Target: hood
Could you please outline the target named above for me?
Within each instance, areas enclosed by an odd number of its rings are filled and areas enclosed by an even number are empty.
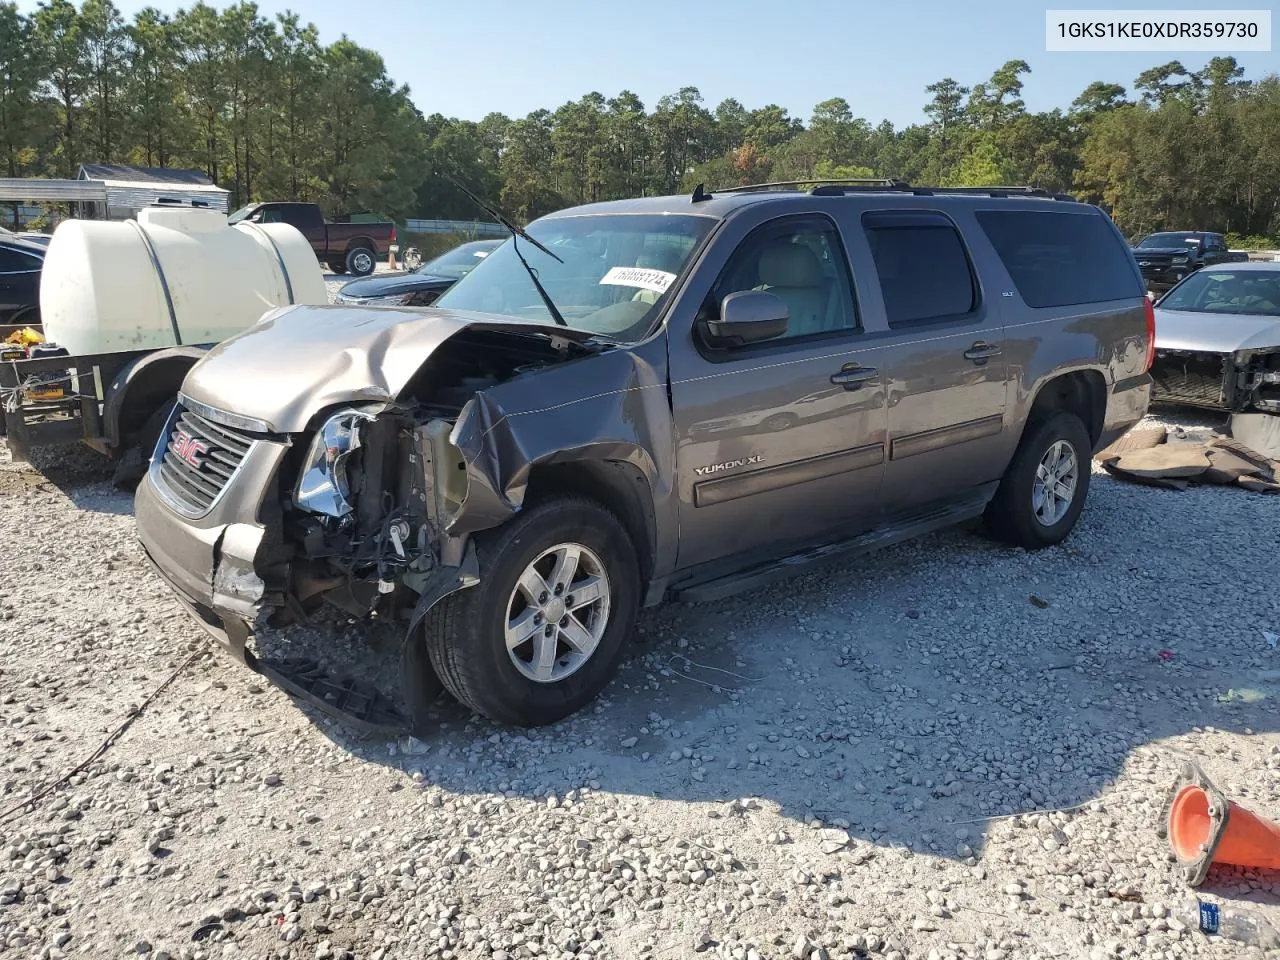
[[[1249,349],[1280,348],[1280,317],[1219,313],[1208,313],[1170,310],[1157,308],[1155,312],[1156,328],[1156,347],[1160,349],[1229,353]]]
[[[1171,256],[1188,256],[1197,251],[1192,247],[1133,247],[1133,254],[1139,261],[1148,256],[1164,257]]]
[[[344,285],[338,292],[339,297],[350,299],[359,299],[388,296],[438,289],[452,285],[456,281],[450,278],[413,273],[404,273],[354,280]]]
[[[1155,247],[1131,248],[1134,255],[1139,260],[1146,256],[1190,255],[1194,252],[1193,248],[1185,247]]]
[[[450,337],[467,328],[508,332],[513,336],[546,337],[562,343],[590,341],[592,334],[555,326],[516,321],[479,314],[417,308],[297,305],[268,312],[257,325],[219,344],[191,368],[182,386],[183,395],[216,409],[263,422],[271,432],[290,433],[304,430],[311,418],[326,407],[341,403],[393,400],[433,352]]]

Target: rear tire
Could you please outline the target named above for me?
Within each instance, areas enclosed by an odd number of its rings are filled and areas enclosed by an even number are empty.
[[[348,251],[345,262],[346,270],[355,277],[362,277],[371,275],[374,271],[376,266],[376,258],[374,252],[366,247],[354,247]]]
[[[1075,526],[1086,501],[1090,478],[1092,446],[1088,432],[1079,417],[1064,410],[1030,423],[984,516],[988,530],[998,539],[1028,549],[1039,549],[1059,543],[1067,537]]]
[[[636,552],[619,520],[603,506],[584,497],[565,497],[530,507],[505,526],[477,537],[480,583],[446,598],[429,616],[425,632],[429,660],[446,689],[465,706],[499,723],[527,726],[550,724],[572,714],[596,697],[613,676],[639,610],[640,580]],[[578,548],[575,571],[557,585],[562,547]],[[521,626],[532,627],[523,643],[509,645],[509,638],[527,635]],[[600,600],[583,600],[588,590],[601,594]],[[545,607],[534,595],[544,587]]]

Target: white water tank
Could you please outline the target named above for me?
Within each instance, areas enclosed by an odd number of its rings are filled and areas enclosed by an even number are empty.
[[[323,304],[328,302],[321,269],[309,243],[297,229],[284,223],[228,225],[225,213],[202,208],[153,206],[140,211],[136,220],[116,222],[68,220],[58,226],[48,246],[40,283],[40,311],[46,339],[67,349],[72,356],[157,349],[173,345],[215,344],[251,326],[268,310],[293,303]]]

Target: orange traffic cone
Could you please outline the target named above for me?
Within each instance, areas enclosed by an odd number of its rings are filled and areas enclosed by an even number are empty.
[[[1194,887],[1203,882],[1211,865],[1216,862],[1248,867],[1280,869],[1280,825],[1229,801],[1194,762],[1187,762],[1169,793],[1159,833],[1167,838],[1189,885]]]

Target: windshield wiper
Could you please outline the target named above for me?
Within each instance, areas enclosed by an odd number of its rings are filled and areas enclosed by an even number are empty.
[[[568,327],[567,323],[541,283],[537,271],[528,263],[518,246],[517,238],[523,238],[550,257],[563,264],[562,259],[530,235],[499,210],[478,197],[450,175],[444,174],[447,179],[474,203],[510,232],[512,236],[513,250],[525,269],[551,317],[558,325]]]

